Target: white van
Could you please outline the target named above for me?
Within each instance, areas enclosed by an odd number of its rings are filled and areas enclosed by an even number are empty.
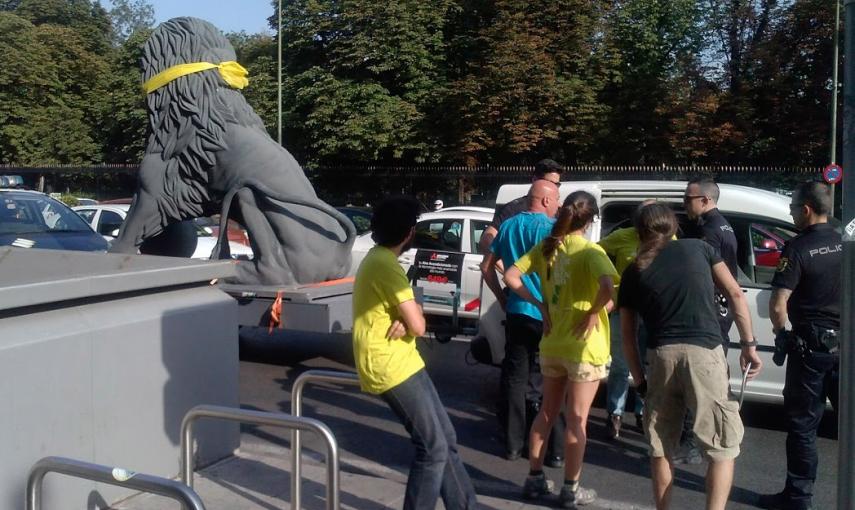
[[[789,213],[790,198],[771,192],[739,185],[719,184],[720,190],[719,210],[733,226],[738,242],[739,282],[748,300],[754,333],[759,343],[758,352],[763,361],[763,371],[757,378],[749,383],[745,391],[746,400],[778,402],[782,400],[781,392],[785,378],[784,367],[775,366],[771,360],[774,342],[768,310],[771,289],[770,284],[784,243],[797,233]],[[595,242],[617,229],[631,226],[631,214],[641,201],[651,198],[672,203],[682,223],[687,220],[681,202],[687,182],[638,180],[634,181],[588,181],[562,182],[560,188],[561,200],[575,190],[585,190],[594,195],[600,207],[600,215],[586,235]],[[482,285],[478,336],[485,337],[492,363],[500,364],[504,355],[504,314],[489,289]],[[738,392],[741,384],[741,373],[738,359],[740,351],[738,333],[735,325],[730,332],[731,343],[728,355],[732,388]],[[529,184],[504,185],[499,189],[496,208],[516,198],[527,195]]]

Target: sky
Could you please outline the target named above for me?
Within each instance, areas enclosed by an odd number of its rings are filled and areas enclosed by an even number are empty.
[[[248,33],[274,33],[268,26],[267,18],[271,16],[274,12],[272,0],[147,0],[153,5],[155,13],[155,26],[171,18],[181,16],[192,16],[204,19],[212,23],[224,32],[238,32],[242,30]],[[102,0],[102,4],[108,10],[112,3],[108,0]]]

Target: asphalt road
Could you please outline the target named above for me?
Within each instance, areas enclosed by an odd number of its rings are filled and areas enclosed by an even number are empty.
[[[493,367],[470,364],[467,359],[468,342],[455,341],[444,345],[425,339],[420,346],[431,376],[456,428],[461,453],[479,494],[519,500],[520,487],[528,469],[526,460],[508,461],[503,458],[494,411],[500,370]],[[315,335],[291,335],[276,331],[271,337],[263,330],[243,330],[241,346],[241,403],[244,408],[290,412],[290,391],[292,382],[302,371],[317,368],[353,371],[350,338]],[[324,421],[336,435],[342,454],[352,460],[352,465],[363,463],[379,464],[405,478],[412,453],[408,437],[391,412],[379,398],[360,393],[357,387],[323,383],[307,388],[304,398],[304,414]],[[601,499],[589,508],[623,510],[653,508],[648,468],[642,436],[636,431],[627,431],[618,442],[605,441],[605,413],[601,394],[597,400],[588,426],[589,440],[582,479],[584,484],[597,490]],[[746,430],[742,455],[737,459],[735,481],[728,509],[751,509],[759,494],[778,491],[783,486],[786,464],[784,446],[783,411],[780,406],[746,403],[742,412]],[[828,412],[823,421],[818,440],[820,459],[814,509],[835,509],[837,452],[836,415]],[[704,465],[677,467],[672,509],[704,508]],[[287,446],[287,432],[244,425],[243,442]],[[559,483],[563,474],[560,469],[546,469],[549,477]],[[323,449],[308,436],[303,444],[319,452]]]

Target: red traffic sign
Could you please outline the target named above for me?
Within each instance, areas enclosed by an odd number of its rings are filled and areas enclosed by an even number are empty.
[[[829,164],[824,168],[822,173],[823,179],[829,184],[837,184],[842,180],[843,176],[843,171],[842,167],[836,164]]]

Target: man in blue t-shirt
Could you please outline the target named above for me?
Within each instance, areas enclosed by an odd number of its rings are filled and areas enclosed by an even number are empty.
[[[554,223],[554,218],[560,206],[558,186],[549,180],[540,179],[533,182],[528,194],[528,209],[502,223],[481,266],[485,281],[506,313],[506,333],[505,356],[502,364],[500,418],[505,433],[506,449],[505,456],[509,461],[521,457],[528,431],[526,425],[526,392],[530,371],[536,364],[538,345],[542,335],[542,318],[538,309],[512,292],[507,295],[501,286],[496,273],[496,265],[500,260],[505,267],[511,267],[517,260],[550,234]],[[537,299],[542,299],[540,282],[537,274],[522,277],[526,287]],[[561,456],[562,431],[550,435],[556,439],[559,446],[553,456]]]

